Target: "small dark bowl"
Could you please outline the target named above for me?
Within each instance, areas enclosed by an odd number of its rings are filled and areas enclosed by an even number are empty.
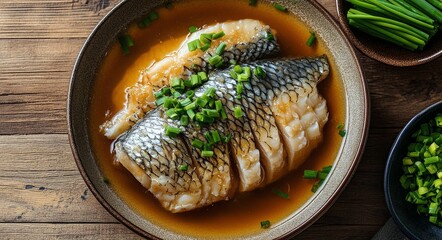
[[[427,122],[431,119],[438,113],[442,112],[442,101],[430,106],[413,117],[400,133],[396,139],[390,151],[387,162],[386,169],[384,175],[384,189],[387,205],[393,219],[398,227],[411,239],[422,239],[429,240],[442,238],[442,228],[436,226],[430,223],[427,217],[418,214],[415,206],[405,201],[406,192],[402,187],[399,180],[402,173],[402,158],[406,155],[408,146],[412,139],[411,136],[420,126],[420,124]]]
[[[337,11],[340,24],[350,41],[362,52],[369,57],[386,64],[400,67],[413,66],[426,63],[436,59],[442,55],[442,31],[440,30],[429,42],[422,51],[411,51],[400,47],[385,41],[371,36],[349,26],[346,16],[351,4],[344,0],[336,0]]]

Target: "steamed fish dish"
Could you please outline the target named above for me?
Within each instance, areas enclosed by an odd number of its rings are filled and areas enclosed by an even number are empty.
[[[302,164],[309,154],[320,142],[323,136],[322,130],[328,119],[328,111],[325,99],[318,93],[317,84],[327,77],[330,70],[326,56],[316,58],[251,60],[245,59],[247,63],[236,63],[225,69],[201,69],[182,79],[175,78],[169,85],[156,93],[158,106],[145,114],[143,118],[115,141],[115,152],[116,160],[129,170],[138,181],[155,196],[164,208],[172,212],[183,212],[209,205],[216,202],[231,199],[236,193],[250,191],[265,186],[279,179]],[[260,57],[258,53],[249,55]],[[191,85],[193,78],[197,84]]]
[[[170,84],[170,79],[177,77],[182,78],[186,78],[195,73],[203,71],[210,72],[216,68],[218,69],[228,67],[232,61],[239,63],[243,63],[263,58],[276,53],[279,51],[279,47],[274,36],[277,33],[268,26],[257,20],[245,19],[244,20],[232,21],[220,23],[204,27],[198,31],[191,33],[181,45],[178,50],[170,54],[162,60],[149,67],[140,77],[138,82],[133,86],[126,90],[126,100],[124,109],[120,110],[113,118],[106,122],[101,126],[102,132],[110,139],[114,139],[127,130],[135,123],[143,118],[144,114],[155,106],[155,101],[154,92],[166,85]],[[216,54],[216,50],[221,43],[225,44],[225,48],[222,54],[218,54],[223,58],[223,63],[217,66],[209,63],[210,57]],[[196,48],[201,48],[201,51],[194,51]]]

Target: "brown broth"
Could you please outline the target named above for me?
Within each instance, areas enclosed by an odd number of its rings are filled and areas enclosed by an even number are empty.
[[[313,194],[310,190],[314,181],[302,179],[303,169],[319,169],[332,164],[340,148],[342,140],[336,129],[337,124],[345,122],[345,101],[339,74],[332,71],[336,69],[328,51],[320,39],[311,47],[307,47],[305,43],[310,34],[307,26],[291,15],[277,11],[270,6],[261,4],[257,7],[249,7],[246,1],[227,0],[210,2],[198,0],[192,0],[185,4],[177,3],[172,10],[158,9],[161,18],[144,30],[133,26],[128,30],[135,42],[135,46],[130,49],[130,54],[125,57],[117,43],[109,51],[97,76],[94,87],[94,93],[91,101],[90,132],[93,148],[103,173],[109,179],[110,184],[120,197],[140,215],[165,228],[184,234],[202,237],[213,237],[245,235],[260,231],[260,221],[269,219],[273,225],[282,220],[305,203]],[[276,30],[281,49],[280,57],[290,57],[313,56],[328,54],[332,69],[330,76],[319,85],[319,91],[328,100],[329,120],[324,129],[324,141],[309,157],[304,165],[281,180],[265,188],[248,193],[240,194],[230,201],[220,202],[208,207],[185,213],[173,214],[163,209],[157,201],[135,179],[130,173],[121,166],[115,166],[110,150],[111,141],[104,137],[99,131],[99,125],[123,107],[124,97],[124,89],[136,81],[141,71],[170,52],[177,48],[188,32],[188,27],[192,25],[199,26],[230,20],[245,19],[243,18],[259,19]],[[290,200],[282,198],[271,192],[274,187],[290,194]]]

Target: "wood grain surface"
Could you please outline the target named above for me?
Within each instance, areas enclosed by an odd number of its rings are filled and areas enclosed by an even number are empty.
[[[121,224],[106,211],[90,193],[82,179],[75,164],[68,141],[66,121],[66,103],[69,78],[76,56],[89,33],[100,20],[118,1],[106,0],[1,0],[0,5],[0,213],[0,239],[139,239],[137,235]],[[399,68],[384,65],[359,54],[371,95],[371,127],[366,149],[360,165],[351,182],[330,210],[308,229],[295,238],[298,239],[370,239],[389,218],[383,195],[383,171],[389,149],[396,135],[409,119],[423,108],[442,99],[442,85],[437,83],[442,80],[442,58],[431,63],[417,67]],[[328,10],[336,16],[334,0],[318,0]]]

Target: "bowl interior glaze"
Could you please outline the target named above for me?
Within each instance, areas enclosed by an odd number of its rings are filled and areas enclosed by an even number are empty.
[[[418,214],[416,210],[416,206],[405,201],[406,192],[402,187],[399,180],[402,174],[402,160],[408,151],[408,146],[412,139],[411,135],[420,127],[420,124],[427,122],[434,117],[438,113],[442,113],[442,102],[438,102],[430,106],[413,117],[400,133],[396,139],[391,149],[386,166],[384,177],[384,188],[387,205],[394,221],[398,226],[409,238],[427,240],[440,239],[442,235],[442,228],[435,226],[429,222],[427,217]]]
[[[309,201],[296,211],[280,222],[274,224],[271,228],[253,235],[242,236],[241,238],[254,239],[275,239],[294,236],[309,226],[323,214],[332,205],[351,178],[357,166],[364,147],[368,130],[369,116],[369,99],[365,81],[357,58],[351,45],[332,17],[315,1],[298,0],[300,1],[277,1],[287,7],[289,12],[299,18],[310,28],[315,31],[318,37],[325,43],[331,55],[329,59],[334,62],[342,82],[346,105],[346,120],[345,125],[348,130],[340,149],[331,172],[323,185]],[[150,238],[185,239],[196,239],[196,236],[187,236],[165,229],[142,217],[123,202],[116,192],[102,181],[102,175],[97,163],[90,141],[88,125],[89,101],[91,97],[93,83],[98,69],[109,48],[114,42],[119,32],[123,31],[134,20],[146,14],[156,7],[163,5],[166,1],[132,0],[126,0],[117,5],[95,28],[86,42],[79,55],[73,70],[71,78],[68,101],[68,120],[70,141],[74,156],[79,169],[86,183],[100,203],[114,216],[127,226],[142,236]],[[226,239],[230,238],[226,232]]]
[[[440,31],[431,39],[423,51],[409,51],[393,44],[379,39],[362,32],[360,30],[352,28],[348,25],[347,16],[346,18],[347,12],[351,5],[345,0],[336,0],[336,3],[338,18],[343,30],[353,44],[362,52],[369,57],[381,62],[389,65],[402,67],[420,65],[436,59],[442,55],[442,32]]]

